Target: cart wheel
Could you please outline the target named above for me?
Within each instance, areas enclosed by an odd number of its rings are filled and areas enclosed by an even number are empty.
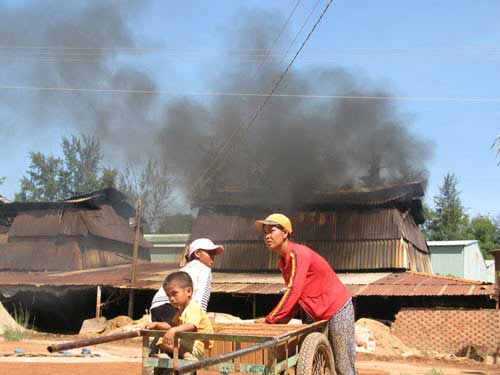
[[[324,334],[316,332],[308,335],[304,340],[300,348],[296,368],[296,375],[335,375],[334,361],[332,352],[329,341]]]

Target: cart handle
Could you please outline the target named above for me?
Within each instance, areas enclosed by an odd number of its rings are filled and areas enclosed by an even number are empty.
[[[205,367],[228,361],[229,360],[273,346],[275,346],[278,342],[278,338],[274,338],[267,341],[250,346],[233,352],[224,354],[214,357],[208,358],[192,364],[187,365],[174,369],[175,374],[179,375],[199,370]]]

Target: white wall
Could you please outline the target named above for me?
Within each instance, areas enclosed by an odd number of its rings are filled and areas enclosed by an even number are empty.
[[[485,263],[484,259],[479,247],[478,242],[471,244],[464,247],[464,278],[473,280],[488,281],[488,270]]]

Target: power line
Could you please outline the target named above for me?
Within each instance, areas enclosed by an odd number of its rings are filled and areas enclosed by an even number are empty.
[[[86,47],[46,46],[32,46],[0,45],[0,50],[45,50],[78,51],[78,50],[87,51],[167,51],[187,53],[207,53],[207,51],[212,49],[206,48],[202,49],[198,48],[182,49],[171,47]],[[439,46],[435,47],[421,46],[399,47],[351,47],[337,49],[348,51],[404,51],[427,50],[440,52],[441,51],[466,50],[500,50],[500,45],[469,45],[467,46]],[[239,53],[244,52],[262,52],[264,55],[268,50],[268,48],[233,48],[223,50],[223,52]],[[318,1],[313,8],[315,7]]]
[[[279,61],[279,65],[281,65],[291,49],[309,21],[309,20],[316,9],[320,1],[321,0],[317,0],[310,12],[306,18],[298,32],[296,34],[294,38],[285,52],[280,62]]]
[[[28,86],[0,85],[0,90],[18,90],[50,92],[81,92],[111,94],[132,94],[182,96],[232,97],[268,97],[270,93],[252,93],[205,91],[178,92],[162,90],[142,90],[120,89],[81,88],[61,87],[46,87]],[[373,100],[421,101],[440,102],[491,103],[500,103],[500,97],[448,97],[426,96],[408,96],[386,95],[333,95],[311,94],[305,94],[283,93],[279,94],[273,93],[272,97],[281,98],[325,99]]]
[[[284,24],[283,25],[277,36],[273,42],[270,47],[266,52],[262,60],[259,64],[255,69],[255,74],[259,70],[263,63],[265,63],[270,53],[274,48],[281,37],[288,24],[296,10],[301,1],[302,0],[297,0],[296,4],[295,5]]]
[[[295,61],[307,43],[311,36],[326,13],[333,1],[334,0],[329,0],[323,11],[309,32],[294,56],[269,93],[264,99],[257,109],[254,115],[247,124],[242,127],[238,127],[231,135],[227,141],[218,150],[211,164],[207,169],[205,173],[195,182],[191,191],[195,193],[199,185],[199,184],[204,182],[209,176],[211,172],[211,168],[216,165],[217,160],[220,156],[225,154],[225,150],[231,143],[234,137],[238,135],[241,132],[246,131],[252,127],[258,117],[261,113],[281,83]]]

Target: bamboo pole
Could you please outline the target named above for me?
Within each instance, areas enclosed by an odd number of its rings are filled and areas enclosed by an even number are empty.
[[[96,319],[100,318],[101,300],[101,286],[98,285],[97,287],[96,300],[96,316],[95,314]]]
[[[137,204],[135,220],[135,234],[133,248],[133,258],[131,274],[131,284],[129,292],[128,311],[128,316],[133,319],[134,307],[134,285],[136,281],[137,268],[138,254],[139,247],[140,231],[141,216],[142,205],[140,196],[137,201]]]

